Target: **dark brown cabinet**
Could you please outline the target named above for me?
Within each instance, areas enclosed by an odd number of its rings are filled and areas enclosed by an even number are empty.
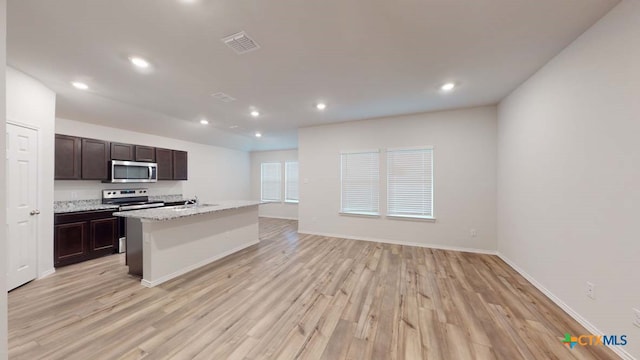
[[[134,161],[134,145],[130,144],[116,143],[111,142],[111,159],[113,160]]]
[[[86,246],[88,242],[87,222],[72,222],[67,224],[55,225],[54,240],[54,267],[80,262],[87,259],[88,250]]]
[[[77,137],[55,134],[55,173],[54,178],[57,180],[75,180],[81,178],[81,139]]]
[[[102,140],[82,138],[59,134],[55,134],[55,180],[109,180],[109,160],[137,161],[142,162],[153,162],[158,164],[157,172],[158,180],[188,180],[188,152],[182,151],[122,143],[110,142]]]
[[[135,161],[144,162],[155,162],[156,158],[156,152],[154,147],[120,143],[111,143],[110,156],[111,160]]]
[[[188,180],[188,157],[187,152],[183,151],[173,150],[173,180]]]
[[[146,162],[156,162],[156,152],[154,147],[136,145],[135,148],[135,161]]]
[[[155,148],[156,152],[157,174],[158,180],[173,180],[173,159],[172,150],[168,149]]]
[[[82,179],[89,180],[106,180],[108,177],[108,169],[110,153],[109,142],[92,139],[82,139]]]
[[[99,252],[107,254],[113,253],[116,249],[116,240],[118,236],[118,222],[116,217],[109,217],[111,218],[92,220],[89,222],[90,230],[90,250],[93,252]]]
[[[76,263],[106,255],[111,254],[117,251],[118,237],[118,219],[111,214],[116,210],[111,210],[107,211],[92,211],[56,214],[54,218],[54,266],[57,267]]]

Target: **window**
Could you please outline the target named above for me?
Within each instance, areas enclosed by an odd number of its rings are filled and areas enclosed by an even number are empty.
[[[269,202],[281,202],[281,188],[282,184],[281,179],[281,163],[261,163],[261,200]]]
[[[415,148],[413,149],[401,149],[387,150],[387,215],[392,216],[424,218],[433,218],[433,148]]]
[[[298,162],[285,162],[285,202],[299,202],[299,195]]]
[[[379,160],[380,156],[378,151],[371,151],[369,152],[347,153],[341,153],[341,213],[351,214],[372,215],[379,215]]]

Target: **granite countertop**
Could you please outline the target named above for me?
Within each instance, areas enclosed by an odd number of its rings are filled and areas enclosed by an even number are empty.
[[[112,215],[121,217],[136,218],[151,221],[162,221],[176,219],[191,216],[211,213],[233,209],[259,205],[263,202],[259,201],[235,200],[237,201],[221,201],[214,204],[201,204],[197,206],[193,205],[145,209],[122,212],[116,212]]]
[[[61,201],[54,201],[54,214],[62,213],[79,212],[84,211],[101,210],[118,209],[118,205],[108,204],[102,204],[101,199],[94,199],[90,200],[83,200]]]

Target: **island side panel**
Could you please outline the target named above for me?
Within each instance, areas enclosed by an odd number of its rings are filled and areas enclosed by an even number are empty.
[[[258,219],[258,205],[197,215],[164,221],[143,221],[143,253],[144,271],[142,283],[146,286],[154,286],[248,247],[259,242]]]
[[[143,276],[143,255],[142,232],[142,224],[140,219],[132,218],[126,218],[126,261],[129,268],[129,274],[140,276]]]

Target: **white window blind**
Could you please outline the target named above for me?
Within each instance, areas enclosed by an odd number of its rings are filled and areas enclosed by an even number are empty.
[[[285,202],[299,202],[299,187],[298,172],[299,174],[298,166],[298,162],[285,162]]]
[[[261,201],[268,201],[277,202],[281,201],[281,189],[282,185],[281,178],[281,163],[261,163]]]
[[[387,150],[387,215],[392,216],[427,218],[433,218],[433,148],[421,148],[419,149],[401,149]]]
[[[380,156],[378,151],[373,151],[369,152],[349,153],[341,153],[341,212],[352,214],[375,215],[379,215],[379,160]]]

